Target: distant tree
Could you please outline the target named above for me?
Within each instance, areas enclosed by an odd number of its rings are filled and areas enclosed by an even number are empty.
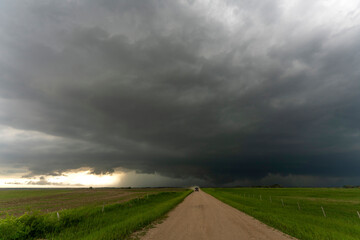
[[[282,186],[278,184],[274,184],[269,187],[271,188],[281,188]]]
[[[93,189],[92,185],[91,187],[90,185],[89,189]]]

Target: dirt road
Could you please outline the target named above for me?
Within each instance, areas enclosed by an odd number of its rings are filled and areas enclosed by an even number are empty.
[[[231,240],[260,240],[264,239],[271,240],[283,240],[294,239],[278,231],[273,229],[253,218],[239,211],[203,192],[199,191],[193,193],[189,196],[170,213],[168,218],[164,222],[149,230],[142,240]]]

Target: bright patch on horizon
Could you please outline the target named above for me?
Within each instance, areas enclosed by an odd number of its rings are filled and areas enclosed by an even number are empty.
[[[51,187],[88,187],[92,186],[97,187],[116,187],[119,183],[124,174],[120,172],[116,172],[112,174],[102,174],[100,175],[92,174],[90,170],[81,169],[77,171],[71,171],[62,173],[62,175],[58,176],[40,176],[32,178],[14,177],[0,179],[0,187],[17,187],[15,188],[24,187],[36,188]]]
[[[91,174],[91,170],[85,170],[87,171],[73,172],[65,173],[61,176],[56,176],[47,178],[47,179],[49,183],[60,184],[58,183],[66,184],[70,185],[75,184],[87,186],[112,186],[117,183],[118,183],[120,179],[123,174],[121,173],[109,174],[103,175],[99,175]]]

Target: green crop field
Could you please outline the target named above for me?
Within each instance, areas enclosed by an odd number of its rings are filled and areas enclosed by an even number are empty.
[[[314,240],[314,239],[325,240],[351,240],[360,239],[360,215],[356,212],[360,210],[360,189],[320,188],[208,188],[202,190],[224,202],[242,211],[279,230],[299,239]]]
[[[7,214],[0,219],[0,240],[25,239],[124,239],[129,236],[135,231],[139,230],[165,214],[183,200],[192,191],[184,189],[109,189],[87,190],[42,190],[33,190],[40,191],[38,195],[33,194],[32,190],[18,190],[0,191],[0,207],[2,202],[11,203],[15,205],[19,202],[26,205],[26,198],[33,204],[27,205],[28,211],[21,216],[11,215],[6,212],[6,208],[2,208],[2,212]],[[46,199],[42,202],[49,203],[53,200],[58,198],[63,199],[64,203],[59,206],[67,206],[70,208],[63,210],[49,211],[48,205],[40,204],[35,204],[33,197],[37,200]],[[79,205],[76,201],[82,203],[81,208]],[[123,195],[127,197],[125,202]],[[50,210],[54,207],[50,205]],[[56,205],[60,205],[58,201]]]

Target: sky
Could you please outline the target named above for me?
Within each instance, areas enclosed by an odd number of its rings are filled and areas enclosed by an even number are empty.
[[[345,184],[360,185],[360,2],[356,1],[317,0],[313,1],[291,0],[143,0],[122,1],[108,0],[25,0],[2,0],[0,4],[0,187],[5,187],[172,186],[243,186],[277,184],[288,186],[341,186]]]

